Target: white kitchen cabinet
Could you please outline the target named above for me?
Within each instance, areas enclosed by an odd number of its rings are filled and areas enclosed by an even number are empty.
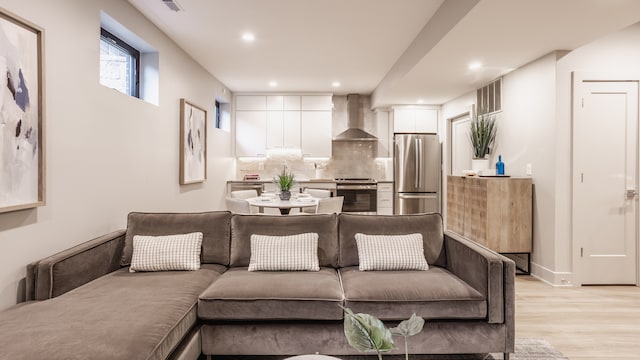
[[[301,111],[301,147],[303,156],[308,157],[331,157],[332,135],[332,111]]]
[[[393,183],[378,183],[377,188],[377,215],[393,215]]]
[[[396,108],[394,111],[394,133],[438,133],[437,109],[406,108]]]
[[[292,148],[296,149],[300,148],[300,112],[296,111],[268,111],[267,114],[266,137],[266,149],[288,148]]]
[[[284,107],[284,96],[280,95],[270,95],[266,97],[267,110],[283,111]]]
[[[284,109],[286,111],[300,111],[301,109],[301,96],[297,95],[285,95],[284,97],[283,95]]]
[[[377,148],[378,157],[388,157],[392,156],[391,144],[390,140],[389,121],[389,113],[386,111],[375,111],[376,131],[376,135],[378,139],[378,150]]]
[[[267,123],[267,111],[236,111],[236,156],[241,157],[246,157],[265,156]]]
[[[235,107],[236,111],[262,111],[267,110],[267,97],[260,95],[239,95],[235,97]]]
[[[301,97],[301,110],[306,111],[331,111],[333,106],[332,103],[332,95],[305,95]]]

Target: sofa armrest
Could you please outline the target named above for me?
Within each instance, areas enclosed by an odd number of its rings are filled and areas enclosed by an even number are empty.
[[[83,243],[28,265],[26,273],[34,275],[32,295],[34,300],[43,300],[55,297],[120,268],[119,264],[125,237],[125,230],[118,230]]]
[[[513,261],[475,242],[447,230],[444,235],[447,261],[447,269],[484,295],[487,300],[487,317],[489,323],[498,323],[513,322],[515,288],[514,290],[515,267]]]

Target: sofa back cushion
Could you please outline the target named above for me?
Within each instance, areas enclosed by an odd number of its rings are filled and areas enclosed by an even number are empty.
[[[329,214],[286,216],[252,215],[233,214],[231,221],[231,236],[230,267],[243,267],[249,265],[251,254],[251,235],[293,235],[305,233],[318,233],[318,258],[320,267],[337,267],[338,261],[338,225],[337,214]]]
[[[422,214],[394,216],[384,215],[365,215],[343,213],[339,214],[339,244],[340,252],[339,267],[355,266],[359,265],[358,251],[355,234],[360,233],[370,235],[400,235],[418,233],[422,234],[425,257],[429,265],[446,267],[442,216],[438,214]]]
[[[121,260],[121,266],[130,266],[133,250],[133,236],[138,235],[145,235],[156,236],[182,234],[197,232],[203,233],[201,257],[201,262],[225,265],[229,265],[230,229],[231,213],[227,211],[218,211],[214,212],[192,213],[147,213],[133,212],[129,214],[124,247]]]

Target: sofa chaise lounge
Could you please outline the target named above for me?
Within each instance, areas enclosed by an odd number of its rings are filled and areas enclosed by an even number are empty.
[[[127,229],[113,232],[27,265],[27,302],[0,312],[0,359],[196,359],[202,355],[293,355],[316,353],[338,356],[359,354],[347,344],[343,331],[343,306],[378,317],[390,326],[416,313],[426,319],[424,331],[409,341],[409,353],[416,354],[478,353],[503,352],[506,358],[514,349],[514,288],[515,266],[512,261],[467,239],[444,231],[440,214],[389,216],[342,214],[299,216],[234,215],[228,212],[172,214],[129,213]],[[135,235],[169,235],[195,232],[202,232],[201,267],[194,271],[129,272]],[[281,236],[302,233],[317,233],[317,256],[319,271],[248,271],[251,255],[251,236],[255,234]],[[396,270],[360,271],[358,249],[355,238],[356,233],[380,235],[421,234],[428,270]]]

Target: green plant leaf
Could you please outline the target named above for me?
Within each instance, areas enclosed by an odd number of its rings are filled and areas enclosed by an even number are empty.
[[[497,132],[497,128],[495,116],[486,114],[484,115],[479,115],[471,121],[470,126],[469,138],[474,152],[473,156],[477,159],[481,159],[485,157],[485,155],[489,154],[495,140]]]
[[[410,319],[402,321],[398,326],[390,329],[391,333],[396,336],[413,336],[419,334],[423,329],[425,321],[421,316],[417,316],[414,312],[410,318]]]
[[[391,333],[379,319],[371,315],[360,313],[354,314],[349,308],[343,308],[345,312],[344,328],[344,332],[349,344],[360,352],[372,351],[381,352],[386,352],[394,349],[394,344]]]

